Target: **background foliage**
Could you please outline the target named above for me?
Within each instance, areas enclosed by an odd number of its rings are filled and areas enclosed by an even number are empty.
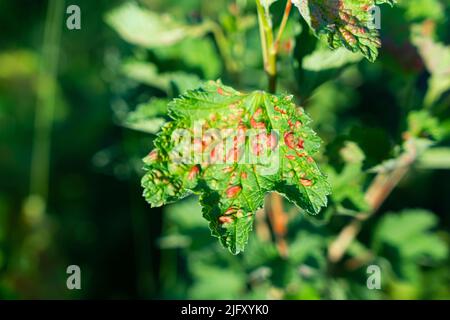
[[[267,233],[267,221],[258,222],[244,253],[233,257],[212,238],[195,197],[161,208],[150,209],[141,196],[142,159],[151,149],[155,134],[167,119],[166,102],[205,80],[221,78],[224,83],[246,92],[267,87],[262,60],[254,1],[153,0],[131,1],[72,1],[82,9],[82,29],[76,32],[65,29],[65,7],[55,1],[0,1],[0,298],[183,298],[368,299],[449,299],[450,157],[450,26],[447,0],[402,0],[393,8],[382,6],[381,51],[375,64],[341,48],[333,51],[312,35],[298,10],[293,10],[281,42],[278,93],[292,93],[313,119],[312,126],[325,143],[317,160],[328,176],[333,188],[330,206],[312,219],[287,203],[283,204],[289,220],[285,237],[289,256],[281,257],[272,233]],[[369,208],[365,195],[375,176],[401,169],[407,163],[408,171],[377,212],[361,223],[361,231],[340,260],[335,262],[329,257],[329,248],[341,230]],[[78,264],[82,271],[82,291],[68,291],[65,286],[67,265]],[[382,268],[382,291],[366,289],[366,268],[373,263]],[[280,22],[285,2],[278,0],[270,6],[276,26]],[[50,45],[58,38],[57,50]],[[59,61],[50,58],[56,51]],[[45,151],[50,141],[48,161]]]

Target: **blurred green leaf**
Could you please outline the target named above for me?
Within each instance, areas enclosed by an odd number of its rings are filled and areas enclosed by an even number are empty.
[[[180,68],[188,69],[192,71],[200,70],[205,79],[210,79],[214,80],[219,77],[222,69],[222,63],[211,39],[207,38],[198,39],[194,38],[190,38],[171,46],[166,47],[156,48],[154,52],[158,59],[172,67],[172,65],[179,66]],[[181,61],[184,65],[179,65]]]
[[[450,46],[435,41],[430,34],[429,26],[426,23],[413,26],[412,30],[413,34],[411,39],[418,49],[421,56],[425,63],[426,67],[431,74],[428,84],[428,90],[425,99],[425,105],[429,107],[433,105],[442,95],[450,90]]]
[[[122,68],[122,72],[129,78],[134,80],[157,88],[164,91],[168,91],[170,79],[166,76],[160,75],[157,69],[156,65],[150,63],[133,60],[130,60],[123,63]]]
[[[173,97],[178,96],[185,93],[189,90],[192,90],[200,86],[202,82],[199,77],[195,75],[182,72],[169,73],[168,76],[170,79],[170,96]]]
[[[418,261],[425,257],[429,257],[435,261],[443,260],[447,257],[448,251],[446,244],[437,234],[431,231],[438,223],[438,219],[433,213],[426,210],[418,209],[406,209],[399,213],[390,212],[383,217],[377,226],[374,235],[373,245],[378,254],[384,245],[389,245],[397,249],[401,258],[407,259],[411,262]]]
[[[105,20],[112,28],[116,30],[123,39],[132,44],[144,47],[149,49],[159,47],[172,45],[185,39],[191,37],[199,37],[205,34],[209,29],[209,25],[205,24],[197,25],[188,25],[174,19],[166,14],[153,12],[143,8],[133,3],[126,3],[121,6],[113,10],[107,14]]]
[[[39,61],[38,57],[33,51],[25,50],[16,50],[14,51],[8,51],[0,53],[0,80],[5,79],[34,76],[37,74]]]
[[[203,218],[201,214],[202,210],[197,197],[193,196],[186,199],[176,203],[169,205],[165,207],[165,213],[169,222],[176,224],[182,232],[190,230],[197,228],[204,228],[206,231],[208,228],[208,224]],[[205,233],[209,235],[209,232]]]
[[[313,267],[322,268],[326,266],[326,259],[324,255],[326,244],[325,238],[322,236],[324,235],[316,234],[304,230],[299,232],[290,245],[289,250],[289,259],[294,265],[305,264],[309,264]]]
[[[255,269],[262,266],[269,266],[270,262],[279,258],[279,254],[275,245],[273,242],[268,242],[260,241],[255,237],[251,237],[253,241],[249,241],[248,245],[249,249],[243,257],[243,259],[247,267],[251,269]]]
[[[328,178],[332,186],[333,191],[332,196],[333,202],[339,206],[341,211],[348,213],[352,211],[355,213],[368,210],[369,206],[366,201],[363,187],[365,179],[365,174],[362,170],[362,164],[365,158],[364,154],[355,142],[346,141],[345,146],[340,151],[340,155],[344,160],[345,164],[340,172],[338,172],[330,166],[327,170]],[[350,203],[352,206],[348,207]]]
[[[361,61],[362,57],[359,53],[353,53],[341,48],[332,51],[322,46],[320,46],[311,54],[305,57],[303,61],[303,68],[307,71],[314,72],[329,71],[327,72],[335,71],[344,67],[351,64]]]
[[[434,148],[431,148],[427,150],[422,154],[418,160],[418,167],[426,169],[450,169],[450,148],[446,147],[438,147]]]
[[[320,292],[316,287],[310,284],[304,284],[301,286],[301,290],[295,293],[289,293],[286,297],[287,299],[304,300],[319,300],[321,299]]]
[[[149,102],[140,104],[137,106],[136,110],[129,113],[126,118],[121,124],[126,127],[131,129],[149,133],[154,134],[158,132],[167,119],[167,105],[169,101],[168,99],[162,99],[153,98]]]
[[[161,249],[166,249],[183,248],[187,247],[191,245],[191,238],[187,236],[174,234],[169,235],[158,238],[158,244]]]
[[[424,110],[414,111],[409,113],[407,118],[408,126],[408,132],[411,137],[418,138],[431,138],[436,140],[440,140],[443,135],[443,131],[441,127],[437,118],[432,116],[428,111]]]
[[[197,75],[189,74],[182,71],[163,73],[159,73],[156,66],[151,63],[134,60],[127,60],[122,67],[122,72],[129,78],[139,82],[159,89],[166,92],[171,96],[175,96],[183,93],[188,90],[196,87],[201,83]]]

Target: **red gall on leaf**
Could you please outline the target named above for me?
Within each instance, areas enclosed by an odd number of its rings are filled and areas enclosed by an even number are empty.
[[[308,179],[300,179],[301,184],[304,186],[310,186],[312,185],[312,181]]]
[[[235,207],[231,207],[229,208],[225,211],[224,215],[231,215],[235,213],[238,209]]]
[[[297,158],[293,155],[286,155],[286,158],[290,160],[294,160]]]
[[[192,168],[189,172],[188,177],[189,180],[193,180],[197,175],[199,172],[200,171],[198,166],[197,165],[193,167]]]
[[[284,141],[286,145],[287,146],[291,149],[294,149],[296,144],[295,143],[295,138],[293,132],[288,132],[284,134]]]
[[[220,216],[218,219],[221,224],[233,223],[232,222],[234,221],[232,217],[226,216]]]
[[[254,119],[253,115],[250,119],[250,123],[252,128],[257,129],[265,129],[266,127],[265,123],[263,122],[258,122]]]
[[[232,198],[237,196],[240,192],[242,190],[241,186],[232,186],[227,189],[226,192],[225,192],[228,198]]]

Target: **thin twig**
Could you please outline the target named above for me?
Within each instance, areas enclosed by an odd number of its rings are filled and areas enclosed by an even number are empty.
[[[275,192],[270,195],[270,201],[271,205],[269,211],[269,216],[275,236],[276,243],[278,251],[281,257],[287,258],[288,254],[288,247],[285,238],[287,231],[288,216],[286,214],[283,209],[283,200],[281,196]]]
[[[259,0],[256,0],[261,41],[264,63],[264,69],[268,77],[268,88],[270,93],[276,93],[277,77],[277,50],[275,50],[272,26],[270,19],[270,13],[265,11]],[[283,209],[283,201],[282,196],[274,192],[269,195],[269,205],[266,205],[266,211],[274,233],[278,251],[281,257],[287,257],[288,253],[288,248],[285,238],[287,231],[288,216],[286,214]],[[278,33],[277,38],[281,38],[282,33],[285,28],[289,16],[290,6],[290,0],[289,0],[287,5],[288,9],[286,10]]]
[[[269,242],[271,239],[271,235],[269,227],[266,218],[266,213],[264,209],[261,209],[257,211],[255,218],[255,230],[258,237],[261,241],[265,242]]]
[[[368,189],[365,196],[367,202],[371,209],[367,212],[363,212],[357,215],[348,225],[343,228],[335,240],[330,244],[328,252],[328,257],[330,261],[335,263],[339,261],[343,256],[352,242],[360,232],[363,222],[365,221],[378,211],[378,210],[393,190],[407,173],[417,156],[415,149],[413,148],[401,155],[398,160],[399,165],[393,170],[389,172],[379,172]]]
[[[274,50],[277,54],[279,51],[279,46],[281,39],[281,37],[283,33],[287,23],[292,6],[292,4],[291,0],[287,0],[286,5],[281,23],[277,34],[276,39],[274,43]]]
[[[258,21],[260,36],[261,45],[263,58],[264,66],[264,70],[266,70],[266,67],[268,63],[268,49],[266,35],[264,25],[264,21],[265,17],[264,14],[264,10],[262,6],[259,1],[260,0],[256,0],[257,9],[258,17]]]
[[[274,41],[273,36],[273,32],[269,14],[265,12],[264,8],[261,4],[259,0],[256,0],[261,39],[262,48],[264,61],[264,68],[269,78],[269,91],[274,91],[276,84],[275,80],[277,72],[276,65],[276,61],[277,55],[273,48]]]

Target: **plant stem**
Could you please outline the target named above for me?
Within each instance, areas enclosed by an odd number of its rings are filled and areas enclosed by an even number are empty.
[[[365,198],[371,209],[369,212],[364,212],[359,214],[345,227],[341,231],[335,240],[330,245],[328,251],[328,257],[330,261],[336,263],[341,259],[352,242],[360,232],[363,222],[376,213],[383,203],[402,179],[407,173],[417,157],[416,149],[412,148],[400,156],[398,160],[399,165],[393,170],[389,172],[379,172],[369,187],[366,193]]]
[[[282,34],[283,33],[287,23],[292,6],[292,4],[291,0],[287,0],[286,5],[284,12],[284,14],[279,28],[276,39],[274,45],[274,49],[277,54],[279,51],[279,46]]]
[[[264,63],[264,69],[268,76],[269,85],[268,83],[269,92],[275,93],[276,89],[276,81],[277,69],[276,65],[277,53],[274,49],[274,41],[272,27],[270,19],[269,13],[266,13],[264,8],[261,4],[259,0],[256,0],[260,33],[261,37],[261,41]]]
[[[57,86],[57,74],[62,24],[64,1],[56,0],[50,0],[48,5],[47,16],[45,25],[42,51],[40,65],[40,69],[37,82],[37,97],[33,143],[31,159],[30,188],[30,196],[37,196],[42,203],[42,207],[40,211],[45,211],[48,195],[48,187],[50,160],[51,135],[56,98]]]
[[[228,41],[220,25],[213,21],[208,21],[210,27],[209,27],[216,41],[218,49],[221,55],[224,60],[225,67],[227,71],[233,74],[237,72],[239,68],[236,62],[231,55],[229,49],[230,47]]]
[[[264,70],[266,71],[266,67],[268,63],[268,52],[266,35],[264,25],[263,19],[265,19],[264,9],[260,3],[259,0],[256,0],[257,9],[258,17],[258,21],[260,37],[262,53],[263,57],[264,66]]]

